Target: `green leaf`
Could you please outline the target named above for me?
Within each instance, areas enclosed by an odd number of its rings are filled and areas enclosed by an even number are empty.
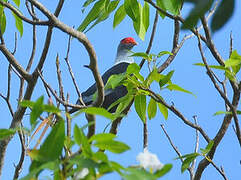
[[[172,55],[174,54],[168,51],[162,51],[160,52],[159,52],[157,56],[158,58],[164,55],[169,54],[167,55]]]
[[[61,155],[64,144],[65,136],[65,127],[64,122],[63,120],[59,120],[55,126],[52,129],[50,133],[45,140],[40,148],[37,160],[43,162],[52,161],[58,159],[60,156]]]
[[[48,169],[54,171],[58,170],[60,162],[57,159],[56,161],[52,161],[44,163],[41,163],[37,161],[33,161],[30,167],[30,171],[27,176],[24,177],[19,180],[31,180],[36,179],[36,176],[43,170],[44,170]]]
[[[20,106],[25,107],[33,108],[33,107],[35,103],[31,101],[27,100],[21,100],[23,101],[19,102]]]
[[[150,17],[149,13],[150,15],[149,10],[149,4],[146,2],[144,2],[144,5],[142,11],[142,18],[143,24],[145,28],[145,31],[146,33],[149,27],[149,15]]]
[[[229,69],[225,71],[225,76],[230,80],[236,82],[236,78],[234,72],[231,72]],[[234,67],[234,66],[233,65],[233,67]]]
[[[142,9],[143,9],[140,3],[138,3],[139,7],[139,11],[138,13],[137,11],[138,15],[135,21],[133,19],[133,25],[136,33],[140,38],[140,39],[144,41],[145,36],[146,32],[145,26],[144,26],[143,22]]]
[[[13,1],[19,8],[20,4],[20,0],[13,0]]]
[[[164,75],[160,75],[162,74],[158,73],[158,71],[156,67],[154,67],[151,73],[150,72],[145,81],[145,85],[148,87],[151,85],[153,81],[155,81],[159,83],[160,80],[166,76]]]
[[[211,23],[211,30],[214,32],[220,29],[226,24],[233,14],[234,10],[235,2],[234,0],[222,0],[220,5],[217,8],[214,13]]]
[[[20,34],[21,38],[23,34],[23,26],[22,19],[18,17],[15,13],[12,12],[13,15],[15,19],[15,25]]]
[[[103,150],[107,150],[114,153],[122,153],[130,149],[131,148],[127,145],[119,141],[111,140],[107,140],[105,141],[98,141],[93,144],[95,146]]]
[[[163,176],[169,172],[172,168],[172,164],[165,164],[161,169],[156,171],[154,174],[155,176],[159,178]]]
[[[213,5],[213,0],[200,0],[196,1],[191,1],[194,2],[194,7],[191,11],[188,16],[185,20],[182,26],[182,29],[189,29],[194,28],[197,24],[198,21],[200,17],[204,16],[205,13],[209,10],[210,10],[212,3]]]
[[[96,2],[93,7],[90,11],[86,17],[80,25],[77,30],[82,32],[86,29],[89,24],[99,17],[99,16],[103,11],[105,7],[105,0],[101,0],[97,2]]]
[[[81,135],[79,127],[76,125],[74,127],[74,139],[76,143],[76,144],[80,145],[81,143]]]
[[[148,105],[148,109],[147,107],[148,111],[148,118],[151,119],[155,117],[156,115],[157,109],[157,105],[156,101],[151,98],[149,104]]]
[[[155,175],[150,173],[147,171],[143,169],[132,168],[128,168],[126,169],[128,173],[124,174],[121,174],[123,178],[123,179],[128,180],[155,180],[157,179]]]
[[[109,89],[112,88],[110,89],[114,89],[118,86],[122,84],[120,84],[122,80],[126,78],[126,74],[124,73],[120,73],[122,74],[115,74],[110,76],[105,86],[105,90]]]
[[[164,6],[164,1],[162,0],[156,0],[157,6],[163,10],[164,11],[166,11],[165,4]],[[159,11],[158,10],[159,15],[163,18],[165,17],[165,15]]]
[[[140,14],[139,9],[139,5],[137,1],[138,0],[125,0],[124,2],[124,6],[126,13],[133,21],[133,22],[137,20],[138,17],[139,19]]]
[[[14,129],[0,129],[0,140],[6,139],[7,138],[15,134],[16,132],[16,130]]]
[[[129,74],[135,74],[139,73],[140,69],[139,65],[136,64],[136,63],[132,63],[129,65],[128,66],[126,73]]]
[[[217,111],[214,115],[214,116],[217,115],[226,114],[230,114],[231,116],[232,112],[226,111]],[[241,111],[239,110],[237,110],[236,113],[240,115],[241,113]]]
[[[205,149],[200,148],[201,151],[203,155],[205,155],[209,153],[214,144],[214,143],[213,139],[212,141],[210,141],[206,147],[205,148]]]
[[[240,56],[237,52],[237,50],[234,50],[231,55],[229,59],[226,61],[225,62],[225,67],[232,67],[232,69],[235,75],[239,72],[241,64],[241,54]]]
[[[82,151],[84,156],[87,157],[91,157],[92,153],[91,148],[89,142],[82,129],[81,129],[76,125],[75,124],[74,131],[74,138],[75,142],[79,145],[81,145]]]
[[[0,7],[0,25],[1,33],[4,34],[6,27],[6,18],[4,10],[4,8],[1,4]]]
[[[106,141],[114,139],[116,136],[116,135],[109,133],[101,133],[94,135],[88,140],[90,142],[95,141],[99,142],[97,141]]]
[[[97,0],[86,0],[83,6],[83,7],[87,7],[87,6]]]
[[[43,104],[44,98],[42,95],[41,97],[37,99],[32,108],[32,110],[30,114],[30,123],[32,126],[35,125],[37,118],[42,114],[43,110]]]
[[[135,98],[134,102],[135,108],[136,111],[138,115],[143,122],[144,124],[146,120],[146,96],[144,95],[136,95]]]
[[[218,111],[214,113],[214,116],[218,115],[227,114],[232,114],[232,112],[224,111]]]
[[[182,92],[194,95],[195,96],[193,93],[187,90],[186,90],[179,86],[175,84],[171,84],[166,87],[167,88],[170,90],[173,90]]]
[[[91,29],[96,25],[105,20],[109,17],[110,13],[114,11],[117,6],[118,6],[119,0],[117,1],[111,1],[109,4],[109,0],[107,2],[106,0],[105,7],[98,17],[95,21],[85,32],[87,32]]]
[[[143,52],[138,52],[133,54],[130,56],[135,57],[142,57],[143,59],[150,60],[148,54]]]
[[[208,65],[208,67],[219,70],[224,70],[224,71],[228,69],[223,66],[217,65]],[[203,63],[197,63],[193,64],[193,65],[205,67],[205,64]]]
[[[170,12],[175,15],[178,15],[180,12],[181,6],[182,8],[183,0],[162,0],[166,10]]]
[[[160,88],[161,88],[168,83],[171,79],[173,75],[174,71],[175,70],[171,71],[166,75],[162,78],[160,79],[159,84]]]
[[[186,154],[182,156],[176,158],[174,159],[179,159],[188,158],[200,156],[202,154],[196,153],[189,153],[191,154]]]
[[[126,106],[130,106],[129,105],[132,101],[134,97],[135,96],[127,94],[126,96],[122,97],[124,99],[121,99],[121,98],[116,101],[117,102],[119,102],[115,113],[122,115],[121,113],[128,107]]]
[[[51,105],[45,104],[43,107],[43,111],[45,111],[51,113],[56,113],[57,114],[61,112],[60,109],[59,109],[53,105]]]
[[[192,157],[187,157],[183,162],[181,168],[181,169],[182,174],[190,165],[195,159],[197,156],[190,156]]]
[[[140,72],[140,68],[139,65],[136,64],[136,63],[132,63],[129,65],[128,66],[126,73],[130,75],[132,74],[136,76],[134,77],[136,77],[141,81],[143,82],[144,81],[144,77],[138,72]]]
[[[166,108],[163,104],[159,103],[158,104],[159,109],[163,116],[164,116],[165,120],[167,120],[168,116],[168,111],[167,106]]]
[[[117,105],[118,105],[116,112],[116,113],[120,112],[121,113],[129,103],[133,98],[133,96],[129,94],[126,95],[120,98],[116,101],[111,104],[108,108],[107,110],[109,111],[110,109]]]
[[[239,65],[241,62],[241,57],[237,52],[237,50],[234,50],[232,53],[230,58],[226,61],[225,62],[225,67],[229,67]]]
[[[95,115],[99,115],[111,120],[113,120],[117,117],[116,116],[108,112],[106,109],[98,107],[87,107],[89,108],[81,109],[79,110],[78,114],[85,112],[85,113]]]
[[[126,16],[126,12],[124,6],[124,4],[120,6],[117,10],[114,16],[113,24],[113,28],[114,28],[122,22]]]

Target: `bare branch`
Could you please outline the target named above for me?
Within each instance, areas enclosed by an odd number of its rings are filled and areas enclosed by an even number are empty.
[[[158,12],[156,9],[155,16],[155,17],[153,25],[150,39],[148,45],[146,52],[148,55],[150,51],[153,43],[154,38],[156,31],[157,24],[158,20],[158,15],[159,17]],[[145,60],[146,59],[142,59],[141,63],[139,65],[141,69],[143,65],[144,65],[145,61]]]
[[[82,99],[82,96],[79,89],[75,79],[74,74],[71,67],[69,60],[68,56],[69,57],[70,46],[71,42],[70,44],[71,40],[71,36],[69,36],[68,45],[66,54],[65,61],[68,67],[69,72],[71,76],[72,80],[74,84],[75,89],[78,95],[80,101],[82,105],[86,105],[85,104]]]
[[[11,85],[11,73],[12,69],[11,64],[9,64],[8,69],[8,78],[7,89],[7,93],[6,97],[2,94],[0,92],[0,96],[4,99],[8,106],[8,108],[12,116],[13,116],[14,113],[12,107],[10,103],[10,99]]]
[[[35,0],[28,0],[36,7],[52,21],[54,26],[74,37],[78,39],[84,46],[89,54],[90,60],[89,68],[90,68],[95,79],[97,86],[98,95],[95,102],[93,102],[93,106],[101,106],[104,100],[104,84],[100,75],[99,72],[97,64],[97,58],[93,47],[87,38],[85,34],[74,29],[66,25],[57,19],[57,17],[49,11],[39,2]]]
[[[143,149],[144,149],[148,147],[148,129],[147,122],[147,118],[145,118],[145,122],[143,124]]]
[[[195,146],[194,153],[197,153],[198,152],[199,144],[199,132],[196,130],[195,129],[196,135],[196,141]],[[191,165],[190,169],[192,173],[192,175],[191,179],[195,178],[194,177],[194,172],[196,161],[196,160],[195,158]],[[198,125],[197,118],[196,114],[195,116],[194,114],[193,118],[196,125]]]
[[[17,47],[17,33],[15,31],[15,40],[14,49],[12,53],[14,55],[16,53]]]
[[[0,47],[0,49],[5,56],[9,62],[17,71],[26,81],[30,81],[31,79],[31,75],[29,75],[27,71],[24,69],[23,68],[18,62],[12,54],[5,46],[6,45],[1,44]],[[2,2],[1,0],[0,2]]]
[[[238,120],[236,108],[229,100],[228,98],[218,85],[213,75],[214,73],[210,68],[207,63],[206,59],[203,52],[199,36],[198,38],[198,45],[201,56],[207,70],[207,73],[213,84],[216,89],[224,100],[225,102],[229,107],[231,111],[234,118],[234,120],[236,128],[236,134],[239,141],[240,147],[241,145],[241,133]],[[240,95],[240,93],[234,90],[234,97],[237,96],[239,97]]]
[[[29,19],[20,13],[20,11],[19,11],[13,6],[8,2],[0,1],[0,4],[9,9],[21,19],[26,22],[33,25],[50,25],[50,22],[48,21],[33,21]]]
[[[219,169],[221,168],[218,168],[218,167],[211,159],[210,162],[212,165],[219,173],[224,179],[224,180],[228,180],[228,179],[225,174],[223,168]]]
[[[74,104],[68,104],[68,103],[64,101],[60,98],[58,96],[48,83],[45,81],[40,71],[39,73],[39,77],[40,77],[42,81],[45,85],[50,91],[57,101],[61,103],[62,105],[74,108],[78,108],[81,109],[86,108],[86,106],[82,106]]]
[[[233,41],[232,32],[230,32],[230,47],[229,52],[229,56],[230,58],[233,50]]]
[[[62,80],[60,67],[59,60],[59,56],[57,53],[56,59],[56,63],[57,75],[59,87],[59,91],[60,97],[64,102],[65,100],[64,93]]]
[[[176,19],[174,22],[174,30],[173,43],[173,47],[171,53],[172,51],[172,55],[169,55],[169,56],[163,64],[159,67],[158,68],[158,72],[160,73],[169,66],[172,61],[173,61],[177,54],[180,49],[184,43],[184,41],[187,39],[183,39],[179,45],[178,43],[179,39],[180,27],[179,23]]]
[[[181,159],[182,155],[176,146],[175,146],[170,137],[165,129],[163,124],[161,124],[161,127],[169,142],[172,147],[178,156],[181,162],[183,163],[184,162],[183,158],[182,157]],[[193,175],[193,171],[192,173],[191,168],[187,168],[189,172],[191,178],[192,180]]]
[[[205,42],[208,47],[210,50],[210,51],[214,57],[220,65],[224,65],[224,60],[219,53],[216,48],[213,42],[211,37],[211,33],[209,28],[205,17],[202,17],[201,20],[204,30],[207,41],[208,42]],[[199,35],[196,36],[199,37]]]
[[[200,39],[198,36],[198,44],[199,50],[206,68],[207,69],[207,73],[215,87],[221,96],[225,101],[225,103],[227,103],[232,112],[232,115],[229,114],[225,115],[224,119],[221,126],[213,140],[214,141],[214,145],[213,146],[208,154],[209,159],[213,160],[212,159],[215,153],[217,147],[224,136],[231,122],[232,117],[234,117],[235,119],[236,113],[236,108],[237,108],[240,97],[240,93],[238,91],[234,91],[232,102],[232,105],[229,101],[225,95],[221,90],[215,81],[215,80],[211,72],[212,72],[207,64],[206,60],[203,53],[201,44]],[[209,165],[210,161],[209,161],[205,158],[199,162],[194,178],[194,180],[200,180],[200,179],[205,168]]]
[[[21,144],[21,155],[18,163],[16,167],[15,166],[15,170],[13,180],[14,180],[18,179],[20,172],[21,174],[23,163],[25,158],[26,150],[25,145],[25,141],[24,132],[20,129],[18,133]],[[22,128],[22,125],[21,126]]]
[[[26,88],[25,94],[23,99],[28,100],[30,100],[31,97],[35,86],[38,79],[38,69],[40,69],[41,70],[46,58],[50,44],[52,35],[52,31],[53,27],[49,26],[51,27],[48,27],[47,34],[45,40],[44,46],[39,63],[35,71],[31,77],[31,81],[28,81],[28,84]],[[10,128],[15,128],[19,126],[26,110],[26,108],[24,107],[19,106],[16,112],[14,113],[13,118],[11,122]],[[12,137],[11,135],[9,138],[5,139],[0,141],[0,176],[1,176],[3,164],[4,164],[4,159],[6,151],[7,146],[10,141]],[[58,6],[58,8],[61,8],[63,6]],[[62,3],[62,1],[59,1],[59,3]],[[0,1],[0,3],[2,2],[4,1]],[[2,47],[3,44],[0,45]]]

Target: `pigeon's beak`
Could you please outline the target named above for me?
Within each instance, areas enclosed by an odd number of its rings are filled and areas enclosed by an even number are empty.
[[[134,46],[139,44],[135,41],[133,43]]]

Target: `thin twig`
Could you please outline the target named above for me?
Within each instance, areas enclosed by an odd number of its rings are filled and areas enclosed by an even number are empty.
[[[4,99],[8,106],[8,108],[12,116],[14,115],[13,109],[10,102],[11,85],[11,73],[12,69],[11,64],[9,64],[8,69],[8,76],[7,89],[7,93],[6,98],[4,95],[0,93],[0,96]]]
[[[199,133],[196,129],[195,131],[196,135],[196,141],[195,146],[194,153],[197,153],[198,152],[199,144]],[[190,169],[192,173],[191,179],[195,178],[194,177],[195,163],[196,165],[196,160],[195,158],[191,165]],[[193,118],[196,125],[198,125],[197,118],[196,114],[195,116],[194,114]]]
[[[173,61],[176,56],[178,52],[182,46],[184,42],[183,40],[179,45],[178,43],[179,39],[180,27],[179,23],[176,19],[174,22],[174,30],[173,43],[173,47],[171,53],[172,51],[172,55],[169,55],[169,56],[163,64],[159,67],[158,68],[158,72],[160,73],[169,66],[172,61]]]
[[[66,63],[68,67],[68,69],[72,79],[72,81],[74,84],[75,89],[78,95],[80,101],[82,105],[86,105],[85,104],[82,99],[82,96],[79,89],[75,79],[74,74],[71,67],[69,60],[69,56],[71,41],[71,36],[70,34],[68,41],[68,45],[66,55],[65,59],[64,57]]]
[[[208,65],[205,57],[203,52],[199,36],[198,38],[198,45],[201,56],[206,68],[207,72],[208,75],[214,86],[227,105],[228,105],[232,113],[232,115],[234,118],[234,120],[236,128],[236,135],[238,139],[240,145],[241,147],[241,131],[239,125],[239,123],[237,115],[236,107],[230,102],[228,98],[225,94],[221,89],[215,80],[214,76],[213,75],[214,73]],[[235,91],[234,96],[236,95],[240,96],[240,92],[239,95]]]
[[[158,20],[158,15],[159,17],[157,9],[155,13],[155,18],[153,24],[151,35],[148,45],[147,50],[146,48],[146,53],[149,54],[152,47],[153,42],[156,31],[157,24]],[[141,69],[144,64],[145,60],[146,59],[142,59],[141,63],[139,65]]]
[[[222,167],[220,168],[222,169],[218,168],[218,167],[211,159],[210,162],[212,165],[219,173],[224,179],[224,180],[228,180],[228,178],[226,176],[224,171]]]
[[[183,163],[184,162],[183,158],[182,157],[181,159],[182,155],[176,146],[175,146],[170,137],[165,129],[163,124],[161,124],[161,127],[169,142],[172,147],[178,156],[181,162]],[[192,173],[191,169],[189,168],[187,168],[191,177],[193,176]]]
[[[229,49],[230,47],[229,52],[229,56],[230,58],[233,50],[233,43],[232,30],[230,33],[230,45]]]
[[[25,140],[24,133],[21,128],[18,133],[21,144],[21,155],[18,163],[16,167],[15,166],[15,170],[13,180],[19,179],[18,178],[20,173],[21,173],[23,164],[25,157],[26,151],[25,144]],[[20,127],[22,128],[23,126],[21,125]]]
[[[64,101],[65,101],[64,92],[62,80],[60,66],[59,57],[58,53],[56,57],[56,62],[57,76],[59,86],[59,90],[60,98]]]
[[[0,4],[7,8],[12,12],[18,16],[19,18],[28,23],[34,25],[50,25],[52,24],[48,21],[34,21],[36,20],[32,21],[33,20],[29,19],[25,16],[13,6],[8,2],[0,1]]]
[[[147,118],[145,118],[145,122],[143,124],[143,149],[144,149],[148,147],[148,129],[147,122]]]
[[[17,47],[17,32],[15,32],[15,38],[14,49],[12,53],[14,55],[16,53]]]
[[[219,64],[224,66],[224,60],[219,53],[214,44],[211,37],[211,33],[207,23],[207,21],[205,17],[202,17],[201,20],[204,30],[207,41],[208,42],[205,42],[213,56],[217,61]],[[200,38],[200,36],[198,33],[197,37]]]
[[[58,96],[48,83],[45,81],[40,71],[39,73],[39,77],[40,77],[42,81],[45,85],[50,91],[57,101],[61,103],[62,105],[74,108],[78,108],[81,109],[86,108],[86,106],[82,106],[74,104],[68,104],[68,103],[64,101],[60,98]]]

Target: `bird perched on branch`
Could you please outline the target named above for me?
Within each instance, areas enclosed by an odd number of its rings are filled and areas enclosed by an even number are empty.
[[[102,79],[105,86],[110,76],[116,74],[120,74],[126,72],[128,65],[134,62],[134,61],[133,57],[129,57],[131,56],[131,54],[130,50],[137,44],[133,37],[128,37],[121,40],[117,49],[117,53],[115,61],[114,66],[107,70],[102,76]],[[127,90],[125,86],[121,85],[113,89],[109,89],[105,90],[105,96],[104,101],[102,105],[103,108],[108,109],[109,106],[114,102],[127,94]],[[82,99],[85,104],[86,105],[90,105],[93,101],[93,97],[97,90],[95,82],[93,85],[89,87],[86,91],[82,93]],[[108,111],[112,113],[116,111],[117,105],[113,107]],[[69,112],[69,113],[73,113],[79,110],[77,109],[79,108],[72,108]],[[75,103],[81,105],[80,100],[79,100]]]

